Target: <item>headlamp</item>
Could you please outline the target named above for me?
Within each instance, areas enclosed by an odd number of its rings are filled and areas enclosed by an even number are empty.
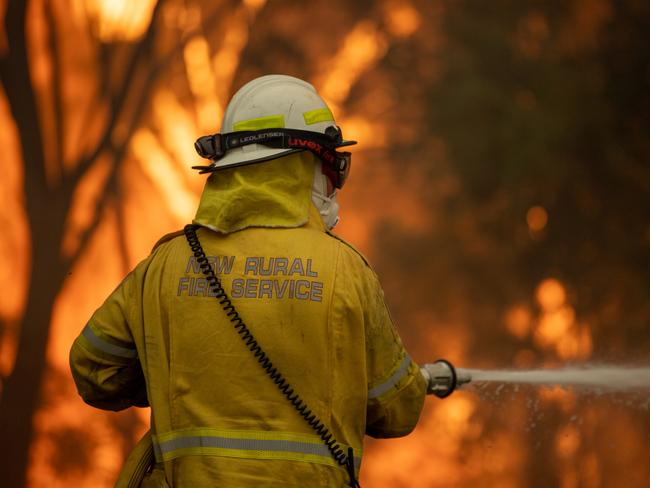
[[[349,174],[351,163],[351,152],[338,152],[335,148],[356,144],[356,141],[344,141],[340,127],[335,126],[329,126],[324,133],[292,129],[276,128],[251,131],[241,131],[222,134],[220,133],[199,137],[195,143],[195,149],[202,158],[210,159],[213,163],[208,166],[192,166],[202,173],[213,172],[226,167],[219,167],[216,163],[226,154],[228,150],[253,144],[260,144],[270,147],[298,150],[308,150],[323,162],[323,171],[332,181],[335,187],[341,189]]]

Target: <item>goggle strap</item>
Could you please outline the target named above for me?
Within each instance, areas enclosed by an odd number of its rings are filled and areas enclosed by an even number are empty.
[[[200,156],[216,162],[224,156],[228,150],[254,144],[260,144],[273,148],[299,149],[308,150],[325,163],[326,171],[337,188],[341,188],[349,170],[350,152],[339,152],[335,149],[342,141],[341,129],[332,127],[328,134],[296,129],[275,128],[252,131],[241,131],[222,134],[219,133],[201,137],[195,143],[195,149]],[[194,166],[202,173],[214,170],[214,166]]]

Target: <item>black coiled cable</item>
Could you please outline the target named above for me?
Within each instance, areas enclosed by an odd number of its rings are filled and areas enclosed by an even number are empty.
[[[248,327],[239,315],[209,262],[201,245],[196,231],[200,226],[191,224],[185,226],[184,231],[186,238],[195,258],[207,280],[210,288],[233,326],[247,347],[252,353],[265,372],[300,415],[319,436],[327,447],[335,461],[340,465],[345,467],[349,477],[349,487],[361,488],[355,476],[353,450],[350,446],[346,454],[331,433],[300,397],[277,369],[258,343]]]

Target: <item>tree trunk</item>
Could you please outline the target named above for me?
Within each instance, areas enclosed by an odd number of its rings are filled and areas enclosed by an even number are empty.
[[[67,187],[52,190],[47,184],[42,137],[36,100],[31,81],[25,28],[27,1],[10,1],[5,12],[5,29],[9,45],[8,53],[0,61],[0,73],[12,114],[18,128],[25,171],[24,181],[26,210],[30,232],[31,252],[31,266],[26,310],[19,330],[17,354],[12,372],[4,383],[0,403],[0,440],[5,444],[0,462],[0,478],[2,485],[13,488],[24,486],[29,458],[29,450],[33,431],[32,416],[40,400],[41,384],[46,361],[46,352],[52,308],[65,275],[65,268],[60,255],[60,245],[66,214],[71,197],[66,194]]]
[[[33,436],[33,415],[40,403],[42,379],[46,366],[46,351],[48,342],[52,309],[65,275],[60,258],[60,230],[62,226],[56,219],[46,220],[52,214],[42,207],[39,216],[31,222],[32,238],[32,262],[27,303],[20,330],[20,337],[14,367],[3,388],[0,404],[0,438],[6,444],[0,463],[0,478],[2,485],[11,488],[25,486],[27,468],[29,464],[29,450]]]

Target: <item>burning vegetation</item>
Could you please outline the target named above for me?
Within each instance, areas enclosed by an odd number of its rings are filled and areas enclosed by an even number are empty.
[[[348,138],[358,140],[350,181],[340,195],[342,221],[336,232],[366,253],[379,274],[398,327],[414,359],[421,364],[442,357],[465,367],[550,367],[587,361],[648,363],[650,309],[648,197],[650,190],[648,35],[650,12],[647,2],[599,0],[532,2],[501,0],[497,2],[407,0],[283,2],[245,1],[0,0],[0,99],[1,221],[5,227],[0,239],[0,430],[12,448],[3,451],[0,476],[10,486],[111,486],[126,455],[148,425],[149,411],[133,409],[117,414],[92,410],[79,400],[68,371],[68,348],[96,307],[161,236],[191,221],[204,180],[189,168],[198,161],[192,145],[198,135],[217,131],[228,98],[244,82],[266,73],[286,73],[312,81],[330,105]],[[495,388],[483,394],[462,391],[443,401],[429,398],[416,431],[405,439],[366,442],[361,482],[365,487],[530,486],[647,486],[650,482],[648,403],[633,396],[589,396],[558,388]]]

